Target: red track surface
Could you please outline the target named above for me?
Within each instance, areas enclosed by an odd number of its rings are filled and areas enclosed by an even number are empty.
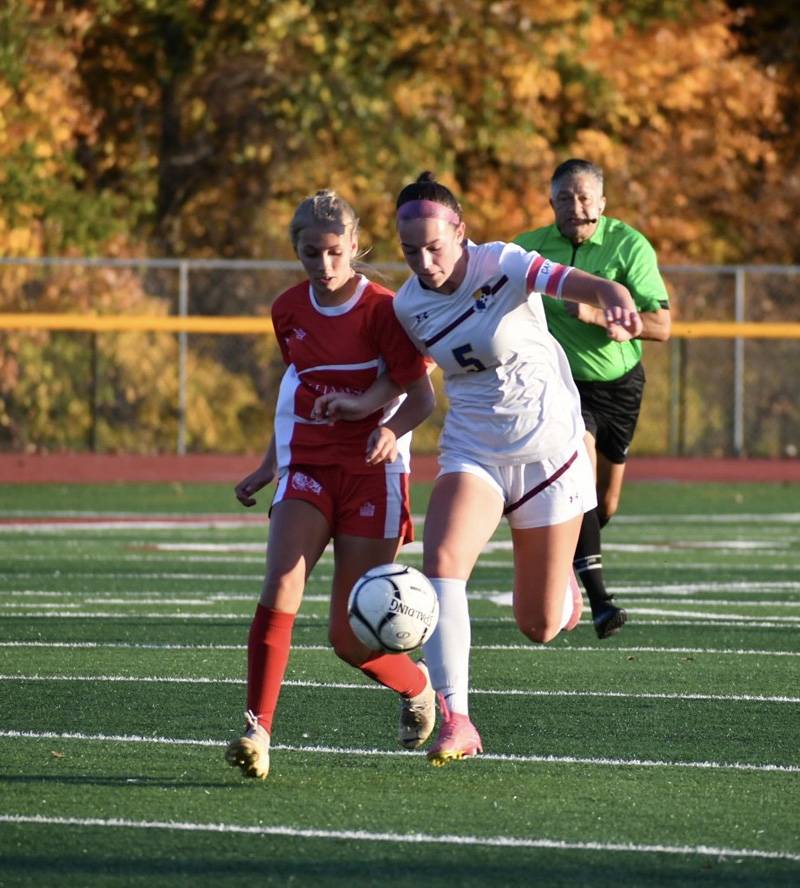
[[[41,455],[0,454],[0,484],[27,483],[102,483],[125,482],[183,482],[234,483],[256,467],[260,456],[194,455],[187,456],[169,455],[54,454]],[[779,482],[800,483],[800,459],[773,460],[753,459],[704,459],[696,458],[640,457],[629,460],[626,476],[627,481],[740,482]],[[413,462],[413,477],[417,480],[432,480],[436,470],[436,458],[431,456],[415,456]]]

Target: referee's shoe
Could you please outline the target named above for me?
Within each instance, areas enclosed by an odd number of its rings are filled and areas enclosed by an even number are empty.
[[[618,607],[609,600],[597,614],[593,614],[592,621],[597,635],[599,639],[604,639],[619,633],[626,622],[628,616],[626,610]]]

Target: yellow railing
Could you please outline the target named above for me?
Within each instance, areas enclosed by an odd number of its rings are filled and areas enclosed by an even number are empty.
[[[34,313],[0,313],[0,329],[31,330],[35,329],[98,332],[112,332],[135,331],[201,333],[213,334],[250,334],[273,333],[271,318],[190,316],[145,316],[56,314]]]
[[[671,335],[678,338],[694,339],[745,338],[774,339],[791,339],[800,338],[800,323],[722,322],[672,322]]]
[[[45,313],[0,313],[0,330],[33,330],[37,329],[94,332],[150,331],[157,332],[220,334],[254,334],[273,333],[272,319],[242,316],[225,317],[209,316],[86,315]],[[714,322],[672,322],[672,335],[677,338],[696,339],[754,338],[763,339],[800,339],[800,323]]]

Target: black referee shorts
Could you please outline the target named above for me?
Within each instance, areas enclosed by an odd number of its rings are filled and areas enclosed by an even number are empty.
[[[575,380],[581,399],[581,409],[586,428],[595,438],[597,450],[612,463],[625,464],[629,447],[638,421],[645,381],[644,369],[641,363],[618,379],[609,382],[601,381],[592,382]]]

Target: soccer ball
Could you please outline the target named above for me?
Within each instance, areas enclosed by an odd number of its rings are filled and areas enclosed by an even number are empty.
[[[417,648],[434,632],[439,614],[439,603],[435,590],[426,576],[414,568],[396,563],[389,563],[369,569],[355,584],[348,599],[348,616],[350,625],[357,638],[370,649],[391,653],[408,652]]]

